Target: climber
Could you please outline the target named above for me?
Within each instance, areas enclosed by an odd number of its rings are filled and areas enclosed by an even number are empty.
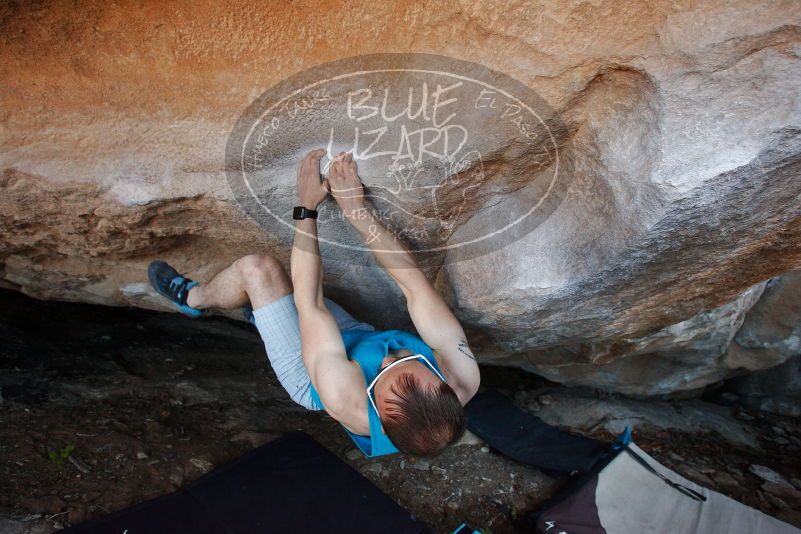
[[[333,160],[327,180],[320,177],[320,160],[325,151],[320,149],[310,152],[300,163],[297,180],[299,206],[294,209],[295,235],[291,258],[291,279],[276,259],[265,255],[249,255],[238,260],[205,283],[198,283],[180,274],[164,262],[154,261],[149,268],[149,278],[156,291],[174,303],[182,313],[198,318],[209,308],[230,309],[244,307],[263,339],[271,365],[281,383],[294,401],[310,410],[324,410],[338,421],[366,456],[377,456],[400,451],[417,456],[434,456],[459,438],[466,427],[463,407],[479,388],[480,372],[461,325],[403,245],[391,236],[367,207],[361,182],[351,155],[342,153]],[[406,297],[409,313],[419,335],[397,330],[376,331],[374,327],[351,317],[344,309],[322,295],[322,267],[317,236],[316,208],[331,193],[345,217],[367,242],[379,264],[392,276]]]

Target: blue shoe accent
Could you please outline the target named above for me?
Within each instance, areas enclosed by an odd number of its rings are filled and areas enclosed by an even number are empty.
[[[249,303],[242,308],[243,315],[248,322],[254,326],[256,326],[252,305]]]
[[[450,534],[482,534],[481,530],[476,530],[464,523],[462,523]]]
[[[202,310],[190,307],[185,304],[179,304],[178,307],[179,311],[185,315],[195,318],[199,317],[205,314],[207,310]],[[190,281],[186,286],[186,290],[187,294],[190,289],[198,285],[198,282]]]
[[[633,439],[632,435],[633,431],[632,427],[626,426],[623,432],[618,437],[612,446],[612,450],[620,450],[626,447],[632,443]]]
[[[148,268],[148,276],[152,286],[157,292],[175,304],[178,310],[185,315],[195,318],[203,315],[205,310],[196,309],[187,305],[186,301],[189,290],[199,284],[198,283],[181,275],[173,268],[163,261],[153,261]]]

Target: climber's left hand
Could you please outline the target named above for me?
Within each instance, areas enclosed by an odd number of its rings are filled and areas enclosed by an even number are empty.
[[[326,153],[324,149],[320,148],[310,152],[301,160],[298,171],[297,181],[298,197],[300,205],[308,209],[316,210],[319,204],[325,199],[329,192],[327,182],[323,180],[320,171],[320,161],[322,157]]]

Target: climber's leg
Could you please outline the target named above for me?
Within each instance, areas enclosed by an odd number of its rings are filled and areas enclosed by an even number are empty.
[[[293,300],[291,280],[279,262],[270,256],[251,255],[241,258],[215,276],[207,283],[199,284],[179,275],[176,271],[163,262],[154,262],[150,272],[157,271],[166,281],[160,285],[167,287],[179,285],[186,290],[176,297],[171,291],[159,292],[178,304],[183,297],[183,307],[198,313],[207,308],[233,308],[253,306],[249,313],[263,340],[269,361],[279,381],[295,402],[310,410],[321,410],[311,398],[311,382],[301,357],[301,341],[298,314]],[[325,303],[341,330],[357,329],[374,331],[371,325],[356,320],[342,308],[326,298]]]
[[[292,290],[291,280],[278,260],[268,255],[254,255],[243,257],[235,261],[232,265],[220,272],[208,282],[196,285],[188,291],[186,302],[191,308],[200,309],[214,308],[229,309],[240,308],[249,303],[256,309],[291,294]]]
[[[293,299],[291,280],[278,261],[269,256],[250,255],[239,259],[226,269],[217,274],[212,280],[191,290],[188,299],[188,304],[201,308],[213,307],[220,308],[248,307],[252,320],[263,340],[269,361],[279,381],[295,402],[308,409],[319,410],[311,398],[311,383],[301,355],[301,341],[298,316]]]

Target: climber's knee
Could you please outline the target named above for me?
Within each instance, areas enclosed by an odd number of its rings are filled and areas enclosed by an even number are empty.
[[[253,254],[241,258],[234,263],[243,281],[244,287],[254,309],[287,295],[293,292],[290,279],[280,262],[272,256]]]

